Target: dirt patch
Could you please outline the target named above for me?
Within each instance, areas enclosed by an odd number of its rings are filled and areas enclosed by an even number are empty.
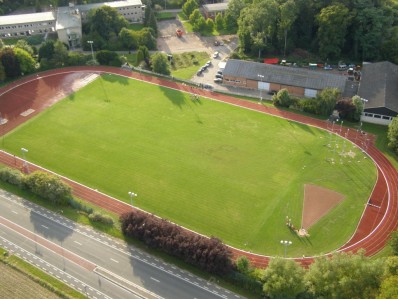
[[[302,214],[302,225],[301,227],[307,230],[324,216],[332,209],[345,199],[345,196],[342,194],[329,189],[309,184],[305,184],[304,189],[303,216]]]

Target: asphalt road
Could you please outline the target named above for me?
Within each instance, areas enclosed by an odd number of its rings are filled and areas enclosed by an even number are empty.
[[[82,292],[91,298],[239,298],[239,296],[210,282],[204,280],[186,271],[182,270],[121,241],[95,231],[90,228],[72,222],[61,215],[61,211],[54,213],[0,189],[0,246],[7,249]]]

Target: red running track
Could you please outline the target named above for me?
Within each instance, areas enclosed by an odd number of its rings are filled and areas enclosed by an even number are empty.
[[[71,87],[75,80],[84,80],[84,77],[93,73],[107,73],[116,74],[183,91],[197,94],[215,100],[298,122],[331,131],[326,122],[312,118],[238,99],[231,96],[200,89],[175,82],[111,67],[91,67],[83,66],[47,71],[34,76],[26,77],[7,86],[0,88],[0,111],[3,117],[11,119],[0,131],[0,135],[9,131],[74,90]],[[374,136],[360,134],[356,131],[338,127],[333,131],[366,151],[376,164],[378,169],[378,178],[356,230],[350,240],[335,251],[356,252],[360,249],[365,249],[368,256],[373,255],[382,249],[389,239],[390,233],[398,227],[398,176],[398,172],[389,161],[374,145]],[[129,211],[132,207],[116,199],[63,177],[72,186],[74,195],[88,201],[117,214]],[[258,255],[231,247],[234,256],[246,255],[258,268],[267,266],[270,257]],[[22,167],[22,161],[18,158],[1,151],[0,156],[0,162],[13,167]],[[313,262],[314,256],[293,259],[306,266]],[[26,117],[22,117],[18,114],[34,106],[35,112]],[[38,165],[29,164],[30,170],[41,169]],[[14,99],[18,99],[17,105]]]

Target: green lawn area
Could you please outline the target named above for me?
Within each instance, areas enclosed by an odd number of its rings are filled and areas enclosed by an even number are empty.
[[[156,12],[155,16],[158,21],[161,20],[175,19],[176,18],[176,14],[171,12],[166,12],[158,11],[160,12]]]
[[[243,249],[270,255],[283,255],[280,240],[286,239],[294,241],[287,251],[289,255],[307,255],[330,251],[342,244],[350,237],[356,226],[376,178],[376,170],[370,159],[366,159],[361,152],[347,144],[345,148],[355,151],[356,157],[350,162],[343,157],[344,164],[331,164],[326,160],[334,154],[326,145],[329,139],[326,132],[289,121],[202,98],[197,102],[193,102],[188,95],[161,87],[111,75],[106,75],[60,102],[6,136],[4,142],[5,150],[20,156],[20,147],[27,147],[29,160],[122,200],[129,202],[127,192],[132,191],[139,195],[133,203],[139,207],[201,233],[219,237],[226,243]],[[302,211],[303,189],[308,182],[332,189],[344,194],[347,199],[308,231],[312,236],[308,239],[300,239],[289,231],[285,224],[285,216],[291,217],[295,226],[300,227]],[[343,149],[343,141],[338,139],[339,146]]]
[[[207,62],[210,58],[206,52],[187,52],[185,53],[177,54],[173,54],[174,65],[172,67],[172,76],[183,79],[190,79],[194,75],[195,75],[199,68]]]

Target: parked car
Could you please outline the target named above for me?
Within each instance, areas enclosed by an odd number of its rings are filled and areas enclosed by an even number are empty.
[[[202,75],[202,70],[201,69],[197,71],[196,75],[198,76]]]
[[[203,72],[207,69],[207,66],[202,66],[200,70]]]
[[[219,53],[217,50],[215,53],[214,51],[213,58],[218,58],[219,57]]]
[[[223,81],[223,79],[221,78],[215,78],[214,81],[216,83],[222,83]]]
[[[203,87],[205,89],[213,90],[211,89],[215,88],[211,85],[209,84],[204,84]]]
[[[212,62],[211,61],[207,61],[207,63],[205,65],[208,67],[212,65]]]
[[[218,70],[217,73],[218,74],[223,75],[223,71],[222,70]]]
[[[325,65],[324,68],[324,70],[332,70],[333,68],[333,67],[329,65]]]
[[[215,78],[221,78],[222,80],[223,76],[222,74],[217,74],[216,73]]]

